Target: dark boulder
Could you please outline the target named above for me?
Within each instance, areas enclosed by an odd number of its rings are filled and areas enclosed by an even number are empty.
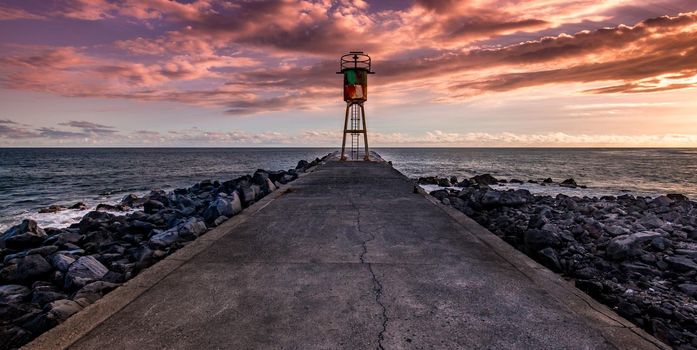
[[[686,272],[693,271],[697,270],[697,264],[693,260],[686,257],[678,256],[674,256],[672,257],[668,257],[664,259],[670,266],[673,270],[680,272]]]
[[[12,227],[3,233],[0,237],[0,248],[5,247],[10,249],[21,250],[34,247],[42,243],[47,236],[44,230],[39,227],[35,220],[26,219],[20,224]]]
[[[439,179],[438,177],[430,176],[426,177],[419,177],[417,181],[419,184],[423,184],[438,185]]]
[[[480,175],[477,175],[469,179],[479,185],[485,186],[497,184],[499,182],[496,178],[489,174],[484,174]]]
[[[616,260],[620,260],[630,256],[634,256],[639,254],[644,244],[650,242],[655,238],[663,236],[660,233],[648,231],[640,232],[628,235],[624,235],[613,238],[606,247],[606,256],[611,259]]]
[[[81,202],[77,202],[69,207],[68,209],[77,210],[86,210],[88,207],[85,203]]]
[[[27,282],[36,280],[41,278],[47,275],[53,270],[51,265],[39,254],[32,254],[20,259],[17,265],[17,278],[22,281],[26,281]]]
[[[666,197],[676,202],[688,202],[689,200],[690,199],[686,196],[682,194],[674,193],[670,193],[672,194],[667,194]]]
[[[34,336],[28,331],[20,327],[11,325],[0,325],[0,344],[2,344],[3,348],[10,349],[18,348],[23,345],[30,341]]]
[[[697,284],[680,284],[678,287],[682,292],[694,298],[697,298]]]
[[[309,163],[305,160],[300,160],[297,164],[295,168],[295,169],[300,170],[304,170],[309,167]]]
[[[573,178],[570,178],[565,180],[560,183],[560,186],[564,187],[575,188],[579,186]]]
[[[531,253],[537,252],[548,247],[557,247],[560,243],[559,237],[553,232],[548,231],[539,229],[530,229],[524,232],[524,244],[527,251]]]
[[[432,196],[442,201],[444,198],[448,198],[449,194],[450,193],[446,190],[438,190],[428,193]]]
[[[451,184],[449,180],[445,178],[439,178],[438,181],[437,185],[443,187],[447,187],[451,186]]]
[[[265,171],[261,169],[257,169],[259,170],[256,170],[252,177],[252,183],[261,186],[265,184],[269,178],[269,174]]]
[[[146,201],[143,205],[143,209],[145,213],[149,214],[153,214],[165,208],[165,206],[162,202],[155,200],[150,200]]]
[[[562,268],[555,250],[551,247],[547,247],[539,251],[537,255],[538,260],[541,264],[555,272],[561,272]]]

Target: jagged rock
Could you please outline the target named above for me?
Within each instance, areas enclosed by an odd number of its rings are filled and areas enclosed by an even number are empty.
[[[548,247],[553,247],[558,246],[560,242],[558,237],[555,233],[538,229],[530,229],[525,232],[524,237],[524,242],[527,252],[536,252]]]
[[[673,269],[679,272],[685,272],[697,270],[697,264],[691,259],[685,257],[679,256],[674,256],[672,257],[668,257],[664,259]]]
[[[612,239],[606,249],[606,255],[611,259],[617,260],[625,258],[629,256],[633,256],[638,254],[642,243],[649,242],[655,238],[663,236],[660,233],[648,231],[627,235],[619,236]]]
[[[309,163],[305,160],[299,160],[295,168],[297,170],[303,170],[309,167]]]
[[[666,196],[660,196],[658,197],[657,197],[651,201],[651,204],[656,206],[659,207],[663,207],[670,206],[673,202],[673,200]]]
[[[100,262],[92,256],[83,256],[70,265],[65,277],[65,287],[69,289],[81,287],[91,282],[101,279],[109,270]]]
[[[562,270],[560,262],[554,249],[549,247],[543,249],[538,252],[538,259],[543,265],[556,272],[560,272]]]
[[[692,297],[697,297],[697,284],[680,284],[678,287],[681,291],[688,295]]]
[[[30,289],[24,286],[20,285],[11,285],[4,285],[0,286],[0,303],[20,303],[26,300],[31,293]]]
[[[574,188],[579,187],[573,178],[570,178],[565,180],[560,183],[560,186],[565,187]]]

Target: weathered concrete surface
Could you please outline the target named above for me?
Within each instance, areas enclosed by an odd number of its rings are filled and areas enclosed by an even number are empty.
[[[460,213],[438,204],[422,194],[414,194],[412,182],[384,163],[330,162],[285,188],[285,192],[256,205],[251,211],[196,241],[200,247],[179,253],[153,267],[150,276],[113,292],[82,313],[97,313],[118,301],[122,306],[103,311],[96,328],[75,321],[76,327],[88,327],[83,333],[65,327],[47,333],[29,346],[36,348],[52,348],[69,345],[76,349],[185,349],[202,348],[345,349],[504,348],[547,349],[656,348],[665,346],[518,252]],[[135,289],[146,283],[140,290],[119,296],[120,289]]]

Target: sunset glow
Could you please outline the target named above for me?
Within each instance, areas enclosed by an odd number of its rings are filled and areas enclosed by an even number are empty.
[[[696,147],[697,143],[697,5],[693,0],[593,0],[361,1],[274,1],[64,0],[58,1],[5,0],[0,2],[0,146],[338,146],[343,115],[341,77],[336,75],[339,56],[351,50],[362,50],[372,55],[375,75],[371,76],[370,103],[366,104],[373,146],[633,146]]]

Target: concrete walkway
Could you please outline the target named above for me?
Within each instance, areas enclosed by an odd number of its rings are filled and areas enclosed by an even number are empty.
[[[283,189],[274,197],[256,205],[233,224],[228,224],[200,238],[199,248],[190,247],[162,262],[31,344],[29,348],[55,348],[69,345],[75,349],[388,349],[459,349],[500,348],[543,349],[661,348],[665,346],[513,249],[462,214],[413,191],[413,183],[385,163],[343,162],[331,161]]]

